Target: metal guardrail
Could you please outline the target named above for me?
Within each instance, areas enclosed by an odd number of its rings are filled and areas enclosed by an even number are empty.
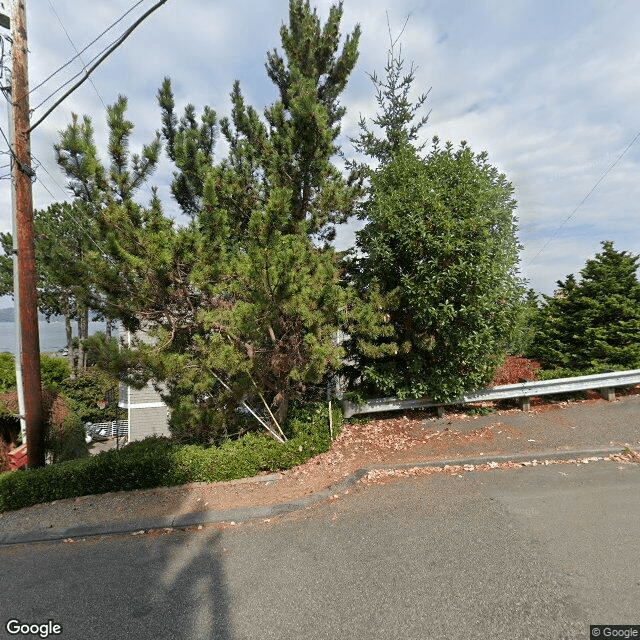
[[[640,384],[640,369],[625,371],[604,373],[577,377],[527,382],[493,387],[465,394],[450,402],[434,402],[428,398],[401,400],[393,398],[372,399],[361,405],[348,401],[342,401],[343,413],[345,418],[360,414],[434,407],[504,399],[522,399],[522,409],[528,410],[530,397],[573,392],[591,389],[599,389],[603,396],[610,400],[615,398],[614,387]]]

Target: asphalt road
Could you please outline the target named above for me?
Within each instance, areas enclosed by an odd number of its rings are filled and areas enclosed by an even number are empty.
[[[640,466],[601,462],[578,466],[566,465],[399,480],[389,484],[352,488],[348,494],[287,516],[232,526],[158,534],[95,537],[77,541],[25,544],[0,548],[0,638],[41,637],[8,634],[5,623],[14,618],[25,624],[53,622],[62,626],[61,639],[148,639],[363,639],[565,639],[589,638],[589,624],[640,624],[640,563],[638,540],[640,526]]]

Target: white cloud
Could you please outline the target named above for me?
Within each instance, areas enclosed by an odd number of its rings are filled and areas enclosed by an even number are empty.
[[[640,253],[639,171],[640,141],[636,143],[564,226],[563,223],[640,129],[637,106],[640,102],[640,50],[637,46],[640,17],[634,0],[619,0],[604,4],[595,0],[537,1],[478,0],[473,2],[398,0],[389,11],[392,35],[397,35],[410,14],[401,44],[406,63],[417,62],[415,96],[432,87],[428,107],[433,110],[424,134],[454,141],[467,140],[475,151],[488,150],[490,160],[505,172],[516,188],[524,271],[534,287],[550,292],[556,280],[579,270],[606,237],[614,240],[618,248]],[[260,110],[276,97],[264,69],[265,53],[279,44],[279,26],[288,19],[288,2],[184,0],[167,3],[133,34],[94,74],[94,82],[106,104],[112,104],[120,92],[129,97],[129,116],[136,126],[131,148],[139,149],[161,125],[155,95],[164,76],[171,76],[179,109],[187,102],[212,105],[221,116],[229,113],[229,93],[234,79],[239,78],[246,100]],[[385,7],[363,0],[344,0],[343,34],[361,23],[360,59],[342,101],[349,108],[343,126],[343,139],[356,134],[358,115],[372,116],[377,110],[367,72],[383,72],[389,40]],[[92,86],[87,82],[33,132],[33,153],[55,178],[39,170],[34,195],[38,207],[52,200],[40,181],[58,198],[64,198],[64,178],[56,167],[52,146],[73,111],[92,115],[99,146],[104,149],[106,131],[104,109]],[[32,87],[69,58],[74,52],[49,6],[36,10],[32,2],[28,19]],[[76,46],[82,47],[131,6],[130,0],[113,0],[107,3],[53,3]],[[73,73],[82,69],[77,63],[32,94],[32,107]],[[8,229],[9,182],[0,182],[1,229]],[[154,177],[166,198],[172,169],[165,162]],[[340,249],[352,241],[356,222],[340,232]],[[319,15],[326,18],[331,1],[317,1]],[[139,15],[154,3],[147,0],[130,15]],[[113,39],[133,17],[117,26],[109,38]],[[91,49],[94,54],[111,40],[105,39]],[[534,262],[526,264],[553,237]],[[6,132],[5,114],[0,113],[0,124]],[[177,211],[168,198],[166,210]]]

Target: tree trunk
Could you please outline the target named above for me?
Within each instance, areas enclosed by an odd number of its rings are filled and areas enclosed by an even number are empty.
[[[79,311],[78,320],[78,339],[79,343],[78,352],[78,367],[80,371],[85,371],[87,367],[87,358],[84,346],[83,341],[88,338],[88,315],[89,313],[88,308],[84,307]]]
[[[82,343],[81,337],[82,333],[82,316],[81,312],[76,318],[77,324],[78,341],[77,360],[77,371],[80,372],[82,371],[82,362],[84,355],[84,349]]]
[[[89,309],[85,308],[83,315],[83,334],[82,339],[85,340],[89,337]],[[83,371],[87,369],[87,353],[83,348]]]
[[[67,355],[71,379],[76,379],[76,369],[73,344],[73,335],[72,322],[69,301],[66,297],[63,303],[63,309],[65,322],[65,326],[67,345]]]
[[[289,398],[285,391],[280,391],[277,395],[275,399],[276,407],[276,411],[275,415],[279,425],[282,428],[286,420],[288,414]]]
[[[107,318],[106,320],[105,331],[105,336],[106,342],[109,342],[112,336],[112,326],[113,322],[112,320]]]

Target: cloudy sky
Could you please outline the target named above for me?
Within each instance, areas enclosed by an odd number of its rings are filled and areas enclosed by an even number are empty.
[[[376,109],[368,73],[383,70],[389,41],[387,10],[392,34],[396,37],[409,16],[401,41],[404,58],[417,64],[416,95],[429,89],[430,120],[423,135],[468,142],[474,151],[487,150],[490,160],[514,183],[517,197],[522,274],[536,290],[551,294],[558,279],[579,271],[606,238],[614,241],[617,248],[640,254],[640,138],[640,81],[640,13],[634,0],[397,0],[387,5],[364,0],[344,0],[343,34],[361,24],[360,58],[342,102],[348,109],[343,126],[343,149],[350,154],[349,135],[356,135],[358,115],[372,116]],[[105,149],[105,108],[123,94],[129,98],[129,117],[135,124],[132,151],[151,139],[161,124],[155,96],[164,76],[171,76],[179,109],[189,101],[199,108],[208,103],[221,116],[229,114],[229,93],[234,79],[239,79],[247,102],[261,109],[277,96],[263,69],[267,51],[279,46],[279,27],[288,17],[288,0],[170,0],[136,30],[93,76],[34,130],[31,143],[38,177],[33,187],[36,208],[67,197],[65,179],[56,164],[52,146],[73,112],[92,116],[100,149]],[[52,73],[95,38],[130,9],[134,9],[81,56],[89,61],[154,4],[151,0],[95,0],[83,4],[70,0],[28,0],[30,99],[34,122],[54,101],[42,102],[83,68],[79,59],[38,87]],[[154,176],[169,215],[179,217],[168,191],[172,168],[165,161]],[[10,230],[10,182],[0,180],[0,230]],[[341,229],[336,245],[342,249],[354,242],[355,224]],[[330,0],[315,1],[321,17],[327,16]],[[7,132],[6,114],[0,109],[0,127]],[[3,139],[1,165],[8,163]]]

